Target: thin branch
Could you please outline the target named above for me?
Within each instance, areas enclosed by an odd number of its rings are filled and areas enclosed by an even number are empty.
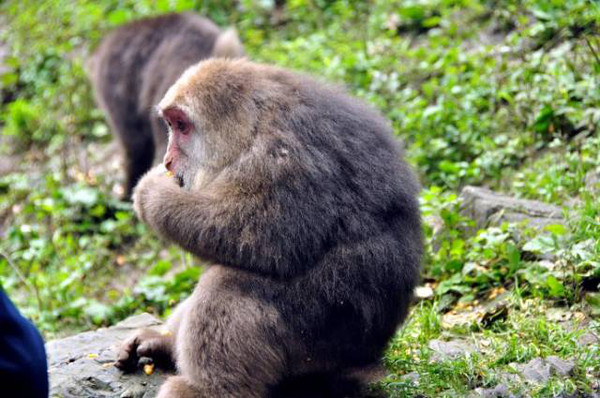
[[[28,289],[29,293],[34,293],[36,297],[38,304],[39,311],[41,312],[43,308],[41,298],[37,286],[33,286],[25,277],[20,270],[12,261],[9,256],[0,250],[0,257],[4,258],[8,264],[13,270],[24,285]]]
[[[584,39],[595,59],[598,65],[600,66],[600,57],[596,50],[592,45],[588,37],[584,37]]]

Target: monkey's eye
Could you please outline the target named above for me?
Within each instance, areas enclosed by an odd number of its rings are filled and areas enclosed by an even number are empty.
[[[175,108],[169,108],[163,111],[163,117],[169,127],[174,130],[174,132],[180,133],[186,136],[191,130],[192,125],[186,115],[181,109]]]
[[[187,133],[187,125],[184,121],[180,120],[177,120],[176,125],[177,130],[178,130],[183,133]]]

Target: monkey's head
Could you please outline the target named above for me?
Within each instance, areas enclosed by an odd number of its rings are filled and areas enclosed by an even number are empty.
[[[168,91],[157,107],[158,113],[168,126],[169,134],[168,148],[164,158],[164,166],[174,174],[180,186],[188,190],[203,183],[236,160],[252,143],[256,122],[260,117],[256,102],[253,98],[256,84],[253,80],[257,78],[250,62],[242,60],[211,59],[190,67]]]

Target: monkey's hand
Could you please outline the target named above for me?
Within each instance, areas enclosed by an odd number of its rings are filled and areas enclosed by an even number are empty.
[[[175,367],[174,350],[174,337],[169,333],[164,333],[151,329],[144,329],[136,333],[122,344],[120,348],[115,366],[125,372],[133,372],[137,368],[141,368],[149,374],[151,373],[154,365],[158,366],[164,369],[172,369]]]
[[[139,219],[148,224],[152,227],[152,221],[148,216],[152,214],[156,214],[156,210],[160,208],[163,204],[163,197],[166,201],[171,196],[170,191],[180,190],[174,178],[170,176],[162,164],[155,167],[142,177],[134,190],[133,197],[133,201],[134,209]]]

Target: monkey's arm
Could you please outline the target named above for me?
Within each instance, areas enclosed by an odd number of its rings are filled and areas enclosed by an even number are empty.
[[[177,186],[174,180],[155,168],[140,181],[134,192],[134,206],[139,218],[166,239],[173,242],[202,259],[266,275],[278,277],[290,277],[303,273],[321,257],[327,245],[325,220],[310,215],[317,210],[301,206],[296,202],[288,206],[278,200],[255,198],[251,199],[237,197],[233,194],[219,196],[201,192],[186,191]]]

